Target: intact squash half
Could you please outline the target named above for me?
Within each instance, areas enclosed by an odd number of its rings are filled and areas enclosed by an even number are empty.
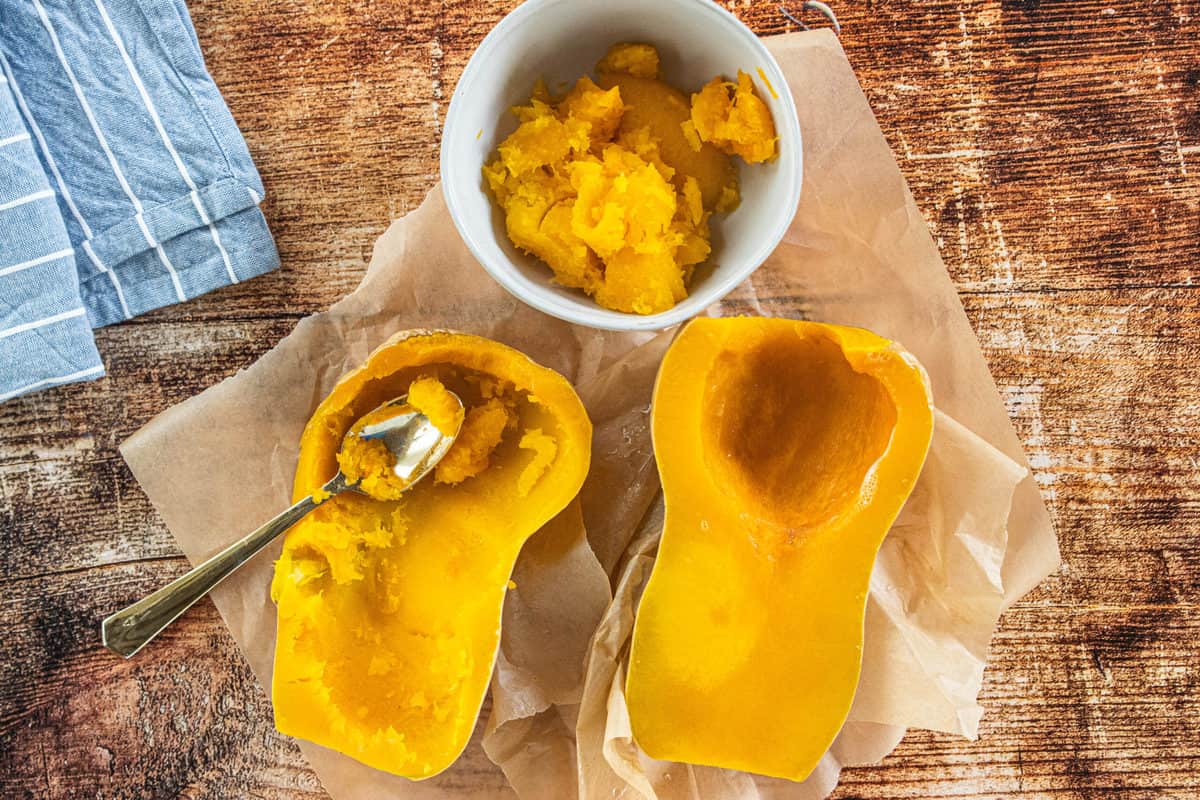
[[[278,605],[278,631],[272,692],[278,730],[335,749],[376,768],[414,779],[428,778],[449,766],[466,746],[490,679],[498,645],[502,606],[515,560],[525,540],[566,507],[581,487],[589,466],[591,426],[580,400],[566,379],[505,345],[470,335],[442,331],[399,334],[372,353],[362,368],[345,375],[315,411],[302,436],[294,489],[296,500],[315,491],[338,470],[337,453],[347,430],[367,412],[415,387],[409,401],[435,402],[442,386],[458,394],[467,409],[461,433],[437,470],[394,500],[379,500],[349,492],[328,500],[288,533],[275,573],[271,594]]]
[[[893,342],[857,328],[768,318],[695,319],[683,329],[664,357],[653,396],[652,436],[665,499],[665,522],[657,559],[637,612],[625,693],[633,732],[640,747],[653,758],[722,767],[796,780],[806,778],[839,732],[851,705],[861,666],[865,600],[876,551],[918,478],[930,442],[933,420],[927,376],[916,360]]]

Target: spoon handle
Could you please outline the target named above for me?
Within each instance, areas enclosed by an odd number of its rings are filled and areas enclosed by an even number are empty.
[[[323,497],[318,501],[311,496],[304,498],[269,521],[182,576],[139,601],[105,619],[101,625],[102,642],[109,649],[126,658],[131,657],[223,580],[326,499],[345,490],[348,486],[340,473],[323,487]]]

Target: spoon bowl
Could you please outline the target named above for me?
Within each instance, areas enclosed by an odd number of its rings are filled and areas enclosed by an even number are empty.
[[[393,472],[409,486],[423,478],[443,458],[455,441],[461,426],[461,419],[453,434],[447,435],[438,430],[422,413],[408,405],[406,395],[383,404],[369,414],[375,414],[386,409],[397,408],[395,415],[363,427],[360,431],[347,433],[347,437],[357,435],[360,439],[381,441],[395,457]],[[461,407],[461,399],[450,393],[456,399]],[[357,491],[365,493],[351,485]]]

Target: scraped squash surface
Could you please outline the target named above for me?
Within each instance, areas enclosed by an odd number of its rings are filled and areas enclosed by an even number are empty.
[[[776,319],[695,319],[681,332],[664,359],[656,384],[652,415],[653,440],[666,503],[665,525],[657,559],[637,614],[625,693],[637,743],[653,758],[724,767],[797,780],[805,779],[840,730],[852,701],[860,669],[865,598],[876,550],[917,480],[932,433],[932,409],[926,376],[917,361],[895,344],[862,329]]]
[[[414,779],[426,778],[450,766],[467,742],[492,673],[504,596],[521,544],[574,498],[589,467],[591,425],[567,380],[502,344],[465,334],[421,332],[399,336],[376,350],[363,367],[345,376],[317,409],[303,433],[294,489],[296,499],[313,492],[337,471],[337,452],[347,430],[368,411],[405,392],[435,420],[457,425],[453,408],[444,404],[443,386],[459,395],[467,409],[458,440],[433,474],[390,501],[348,493],[329,500],[289,532],[276,568],[271,594],[278,605],[278,633],[272,694],[278,730],[335,749],[377,768]]]

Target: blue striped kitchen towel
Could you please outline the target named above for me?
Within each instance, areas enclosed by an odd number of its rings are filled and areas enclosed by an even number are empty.
[[[261,274],[278,267],[278,254],[260,209],[263,187],[242,136],[207,71],[183,0],[0,0],[0,401],[44,387],[101,377],[105,372],[91,330]]]

